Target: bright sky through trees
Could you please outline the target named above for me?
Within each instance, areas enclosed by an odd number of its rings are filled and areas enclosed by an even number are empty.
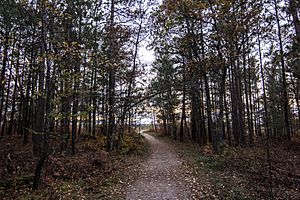
[[[147,65],[151,65],[155,59],[154,51],[153,50],[149,50],[146,46],[147,45],[143,46],[142,46],[139,51],[139,55],[141,62],[147,64]]]

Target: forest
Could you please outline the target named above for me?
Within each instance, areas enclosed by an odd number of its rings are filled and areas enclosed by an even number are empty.
[[[0,199],[300,199],[300,0],[71,0],[1,0],[0,7]],[[151,185],[155,176],[160,185]]]

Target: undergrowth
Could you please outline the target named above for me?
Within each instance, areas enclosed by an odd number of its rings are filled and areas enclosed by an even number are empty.
[[[266,156],[264,146],[257,145],[255,148],[251,147],[241,148],[243,147],[226,147],[222,154],[217,155],[212,152],[212,147],[209,145],[201,147],[197,144],[190,142],[181,143],[165,137],[165,141],[171,143],[188,166],[188,168],[195,177],[199,188],[202,194],[201,198],[206,199],[264,199],[269,199],[269,189],[266,166],[267,164]],[[274,143],[272,157],[272,191],[273,199],[300,199],[299,188],[297,176],[293,176],[294,179],[289,178],[285,173],[278,173],[281,165],[285,164],[285,170],[291,170],[289,174],[293,173],[297,174],[298,169],[294,163],[290,159],[296,158],[297,151],[287,152],[284,147]],[[289,183],[290,179],[295,181],[293,183]],[[291,165],[287,163],[291,161]],[[284,171],[282,167],[280,171]],[[293,170],[290,169],[294,166]],[[278,152],[280,148],[280,153]]]
[[[0,189],[0,193],[1,199],[28,199],[32,200],[43,199],[123,199],[124,195],[124,189],[127,177],[126,172],[128,167],[136,165],[149,154],[149,146],[147,142],[137,134],[125,134],[123,145],[117,149],[109,153],[105,151],[106,140],[106,136],[99,136],[95,137],[83,136],[78,142],[76,155],[61,154],[57,151],[50,155],[43,173],[43,179],[40,189],[35,191],[31,190],[32,181],[36,159],[32,154],[27,153],[31,151],[26,151],[12,147],[9,152],[12,158],[12,164],[17,165],[10,169],[8,165],[0,165],[3,169],[1,171],[10,170],[12,174],[1,180]],[[0,149],[0,151],[4,156],[8,153],[4,149]],[[30,162],[31,167],[26,169],[22,166],[28,166]],[[15,170],[21,171],[17,174]],[[27,160],[22,160],[25,156]]]

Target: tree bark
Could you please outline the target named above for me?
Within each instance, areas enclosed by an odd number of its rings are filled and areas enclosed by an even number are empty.
[[[109,41],[110,45],[109,47],[110,49],[109,56],[110,62],[109,71],[108,96],[108,134],[107,139],[108,137],[107,149],[108,151],[112,151],[114,147],[115,126],[115,74],[115,60],[113,59],[115,52],[115,38],[114,27],[115,21],[114,23],[115,17],[115,0],[111,0],[110,17],[110,23],[109,27],[110,35]]]
[[[9,38],[9,31],[7,26],[6,25],[5,32],[4,46],[3,53],[2,67],[1,71],[0,86],[0,120],[0,124],[1,126],[3,116],[2,115],[4,100],[5,82],[6,82],[5,80],[7,65],[8,60],[8,56]],[[4,137],[4,133],[2,131],[0,137],[2,138]]]
[[[286,77],[286,70],[284,58],[284,53],[282,39],[281,29],[280,25],[280,21],[279,17],[278,10],[277,0],[274,0],[275,10],[275,14],[277,26],[277,31],[279,42],[280,58],[282,74],[282,82],[283,98],[284,116],[285,126],[285,130],[288,139],[290,142],[291,138],[290,122],[289,115],[290,111],[289,106],[289,101],[287,84]]]

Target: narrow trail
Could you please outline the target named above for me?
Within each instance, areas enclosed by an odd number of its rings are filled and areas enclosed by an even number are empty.
[[[159,140],[148,134],[144,133],[142,134],[148,141],[150,143],[151,153],[150,157],[141,165],[140,173],[140,177],[131,185],[127,188],[126,195],[126,199],[131,200],[145,199],[149,200],[176,199],[193,199],[191,193],[191,189],[187,186],[185,181],[186,177],[186,173],[182,171],[181,166],[183,162],[178,156],[174,150],[167,144]]]

